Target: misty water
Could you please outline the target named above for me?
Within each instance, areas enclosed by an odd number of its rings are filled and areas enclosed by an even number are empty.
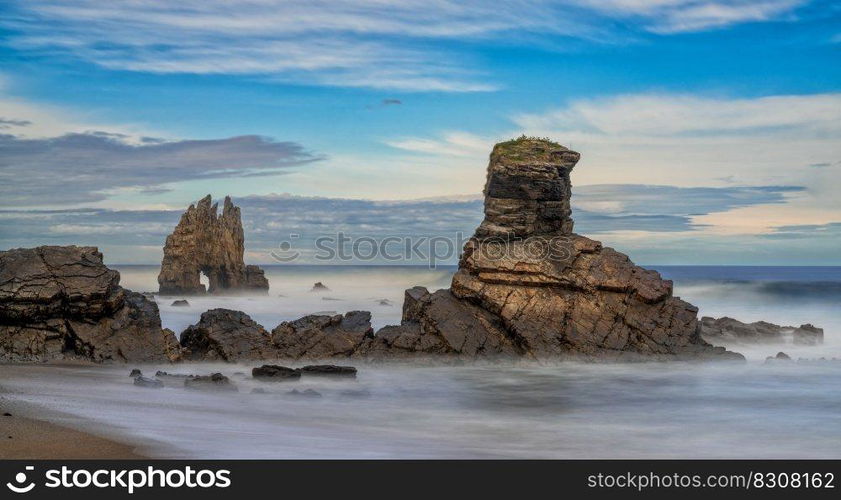
[[[142,367],[144,372],[225,373],[240,389],[235,393],[207,393],[187,390],[175,383],[159,390],[133,387],[128,366],[7,366],[0,368],[5,397],[48,408],[50,420],[139,443],[150,456],[196,458],[550,458],[841,458],[841,360],[841,327],[841,268],[659,267],[664,276],[674,280],[676,294],[700,307],[701,315],[734,317],[743,321],[765,320],[786,325],[814,324],[825,329],[825,343],[815,346],[784,344],[730,347],[746,355],[748,363],[646,363],[634,365],[565,363],[546,365],[518,364],[439,367],[403,365],[371,366],[360,363],[357,381],[306,379],[289,383],[264,383],[250,379],[250,369],[257,364],[190,364]],[[179,332],[211,307],[242,309],[269,330],[282,321],[317,312],[372,311],[375,328],[399,322],[404,288],[418,284],[434,290],[448,285],[453,268],[431,270],[420,267],[276,267],[266,268],[272,290],[264,297],[188,297],[190,307],[171,307],[174,297],[157,297],[164,325]],[[140,291],[155,291],[157,267],[119,267],[123,286]],[[765,364],[764,359],[780,351],[815,361]],[[322,396],[310,398],[288,394],[293,389],[316,389]],[[315,293],[308,291],[317,280],[331,288],[329,292]],[[268,393],[251,394],[258,386]]]

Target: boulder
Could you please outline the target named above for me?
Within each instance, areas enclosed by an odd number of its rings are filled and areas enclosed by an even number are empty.
[[[381,359],[420,355],[445,355],[470,359],[483,356],[496,357],[518,357],[521,353],[508,337],[502,326],[494,315],[471,303],[459,300],[448,290],[440,290],[433,293],[422,287],[416,287],[405,291],[402,325],[398,326],[388,326],[378,331],[376,335],[361,346],[357,354],[368,358]]]
[[[142,376],[142,372],[140,369],[134,368],[136,369],[132,369],[129,376],[132,378],[139,377],[137,376]]]
[[[178,360],[180,349],[172,331],[162,328],[156,303],[142,294],[119,287],[120,274],[104,265],[102,255],[96,247],[58,246],[43,246],[29,249],[16,249],[0,252],[0,359],[8,361],[39,361],[69,359],[84,359],[96,362],[161,362]]]
[[[246,314],[240,311],[219,308],[206,311],[202,314],[198,323],[190,326],[181,333],[181,341],[184,359],[194,361],[229,361],[263,359],[270,359],[276,357],[271,335],[260,325],[255,322]]]
[[[373,336],[373,330],[371,326],[371,313],[366,311],[352,311],[343,315],[310,315],[291,322],[283,322],[272,331],[272,341],[277,350],[278,358],[299,359],[325,359],[335,357],[348,357],[355,353],[361,344],[367,339]]]
[[[317,292],[330,291],[330,288],[329,288],[321,282],[316,282],[313,286],[310,291],[313,292]]]
[[[301,371],[299,370],[277,365],[262,365],[264,366],[252,368],[252,377],[259,380],[268,381],[298,381],[301,377]]]
[[[244,292],[267,293],[269,286],[263,270],[257,266],[244,264],[244,235],[239,208],[232,204],[230,197],[225,197],[221,216],[218,212],[218,204],[212,204],[211,196],[207,195],[195,205],[191,205],[182,216],[173,233],[167,237],[159,277],[159,293],[169,295]],[[203,272],[208,278],[209,286],[207,291],[199,278]]]

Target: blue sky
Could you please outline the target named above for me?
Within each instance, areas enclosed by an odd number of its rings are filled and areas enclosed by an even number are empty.
[[[343,221],[346,229],[360,233],[376,226],[379,235],[403,229],[407,222],[384,214],[380,204],[395,200],[417,219],[418,204],[428,207],[429,228],[412,223],[415,232],[471,231],[481,214],[472,214],[492,143],[524,133],[549,136],[583,153],[573,177],[578,228],[648,263],[841,264],[841,205],[836,194],[841,187],[841,10],[835,2],[786,0],[742,1],[686,0],[525,0],[504,3],[479,1],[181,1],[4,1],[0,21],[0,184],[4,201],[0,218],[0,247],[76,242],[103,246],[110,262],[155,262],[172,216],[203,194],[231,195],[263,210],[259,216],[246,211],[250,259],[266,263],[269,249],[287,233],[317,226],[325,232],[337,215],[326,208],[352,202],[354,217]],[[462,217],[435,224],[443,196]],[[304,206],[322,219],[283,223]]]

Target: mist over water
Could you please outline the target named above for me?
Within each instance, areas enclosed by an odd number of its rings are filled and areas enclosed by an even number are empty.
[[[549,365],[515,364],[450,367],[370,366],[357,362],[359,381],[307,379],[291,383],[263,383],[250,378],[250,369],[258,364],[194,364],[142,367],[147,376],[160,369],[172,372],[205,374],[221,370],[239,387],[239,393],[206,393],[187,390],[176,383],[159,390],[135,388],[127,374],[132,366],[82,367],[36,366],[0,366],[0,383],[9,397],[63,412],[58,422],[101,432],[105,429],[143,445],[151,456],[195,458],[498,458],[841,458],[841,362],[764,364],[764,358],[783,351],[795,358],[841,358],[841,268],[757,268],[663,267],[658,269],[675,283],[675,294],[700,307],[700,315],[731,316],[743,321],[766,320],[787,326],[810,322],[825,329],[825,343],[817,346],[771,345],[730,347],[748,356],[748,363],[652,363],[624,365],[565,363]],[[266,268],[272,290],[264,297],[188,297],[190,308],[171,307],[174,297],[157,297],[164,325],[179,333],[210,307],[242,309],[269,330],[282,321],[322,311],[372,310],[375,328],[399,322],[404,289],[417,284],[433,289],[447,287],[454,268],[434,270],[404,267],[277,267]],[[136,291],[156,291],[157,267],[120,267],[123,285]],[[311,398],[288,395],[292,389],[315,389],[323,396]],[[308,291],[319,280],[332,290],[316,294]],[[250,394],[258,386],[268,394]]]

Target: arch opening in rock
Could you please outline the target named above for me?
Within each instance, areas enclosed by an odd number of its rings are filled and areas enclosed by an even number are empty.
[[[203,288],[206,292],[211,293],[210,280],[208,273],[206,269],[200,269],[199,272],[199,281]]]

